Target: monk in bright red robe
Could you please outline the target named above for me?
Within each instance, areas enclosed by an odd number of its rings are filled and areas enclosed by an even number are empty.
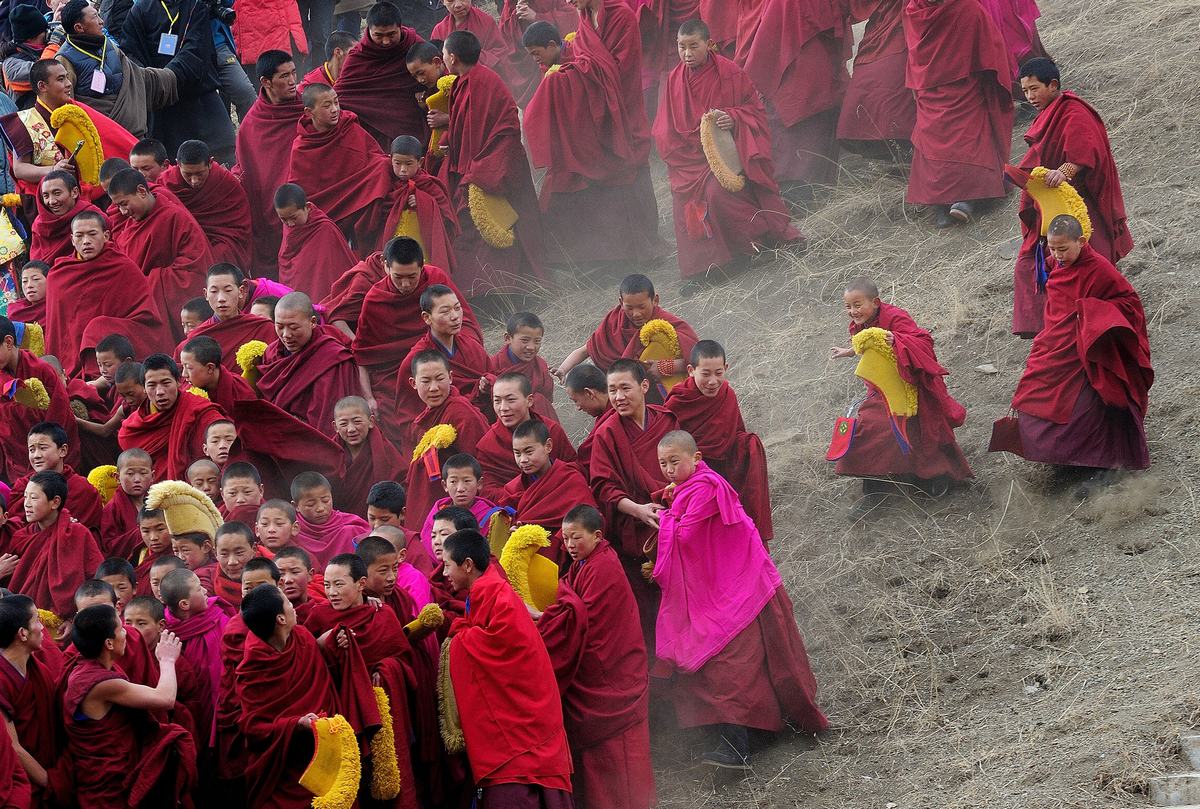
[[[405,58],[410,48],[423,40],[415,30],[403,25],[397,8],[375,6],[369,11],[362,39],[350,49],[334,86],[345,108],[357,114],[380,148],[386,148],[394,137],[405,133],[426,141],[429,133],[423,110],[416,103],[416,95],[421,89],[407,69]]]
[[[560,33],[565,34],[576,29],[579,19],[578,10],[567,0],[503,0],[499,22],[502,32],[515,48],[521,49],[523,32],[535,21],[545,21],[551,23]]]
[[[278,258],[279,278],[282,283],[305,292],[314,300],[320,300],[328,295],[334,283],[357,262],[345,236],[336,223],[311,202],[299,207],[290,206],[286,209],[277,211],[286,224]]]
[[[216,264],[208,270],[204,297],[213,311],[213,317],[191,331],[177,347],[174,356],[179,361],[184,344],[203,335],[217,341],[222,355],[222,367],[235,374],[241,374],[241,369],[237,362],[237,351],[243,345],[255,340],[270,343],[276,339],[273,321],[250,313],[251,283],[258,284],[262,281],[247,279],[242,271],[231,263]]]
[[[213,262],[229,262],[240,268],[250,267],[252,234],[250,206],[244,189],[235,175],[210,157],[205,161],[204,156],[212,153],[203,141],[186,141],[180,146],[177,165],[171,165],[161,173],[159,182],[172,192],[197,221],[208,240]]]
[[[426,408],[412,386],[414,374],[411,369],[413,361],[421,354],[431,351],[441,353],[449,365],[452,375],[454,388],[467,400],[476,406],[489,419],[491,415],[490,396],[488,388],[493,378],[488,370],[488,354],[470,332],[454,333],[449,349],[444,337],[436,337],[431,330],[414,345],[400,365],[396,398],[396,417],[410,422]],[[398,446],[402,454],[411,451],[413,445],[402,441]]]
[[[490,68],[502,77],[517,100],[526,94],[530,80],[537,77],[530,69],[531,61],[519,44],[506,39],[494,17],[474,5],[472,0],[460,0],[460,3],[449,9],[450,13],[435,25],[431,33],[431,39],[444,41],[449,34],[458,30],[470,32],[480,41],[482,48],[480,63]]]
[[[736,259],[745,262],[759,244],[769,246],[795,241],[801,236],[793,227],[775,179],[771,139],[761,96],[746,74],[735,63],[708,50],[709,36],[704,23],[692,22],[681,27],[679,39],[682,62],[671,71],[662,90],[653,130],[659,153],[667,165],[672,194],[680,273],[686,279],[704,275],[712,268],[731,267]],[[701,117],[714,109],[722,112],[715,125],[732,133],[743,170],[745,183],[741,191],[733,192],[721,186],[704,156],[700,136]]]
[[[445,268],[454,275],[453,241],[459,236],[459,223],[445,183],[423,167],[424,145],[413,136],[399,136],[392,142],[390,151],[391,169],[395,179],[387,220],[381,235],[380,245],[381,250],[389,240],[397,236],[417,236],[427,259],[436,266]],[[402,220],[406,214],[417,218],[417,233],[409,233]]]
[[[975,202],[1004,197],[1003,167],[1010,155],[1013,114],[1010,58],[997,27],[980,3],[970,0],[908,0],[902,15],[908,51],[906,86],[916,94],[917,113],[912,138],[914,151],[906,202],[910,204],[937,206],[937,227],[970,221],[976,212]]]
[[[866,21],[865,31],[855,53],[853,71],[846,89],[837,128],[837,137],[845,148],[870,156],[902,160],[907,143],[911,141],[916,118],[916,104],[912,93],[905,85],[907,49],[902,21],[902,14],[906,0],[853,0],[850,5],[851,21],[856,22]]]
[[[49,174],[41,183],[36,197],[37,213],[30,227],[31,237],[29,256],[30,260],[42,261],[52,265],[59,258],[74,254],[71,236],[71,223],[77,215],[86,211],[102,213],[91,201],[80,195],[77,181],[71,176],[49,178]],[[9,312],[13,319],[40,322],[33,318],[17,317],[10,304]],[[52,190],[59,193],[47,193]]]
[[[55,369],[31,353],[17,347],[11,322],[0,318],[0,383],[5,389],[5,395],[0,396],[0,451],[3,455],[6,479],[14,480],[31,473],[26,439],[31,427],[46,420],[58,424],[67,432],[69,449],[66,462],[76,466],[80,461],[78,431],[67,391]],[[45,409],[28,406],[13,398],[10,386],[14,383],[23,387],[25,380],[35,378],[41,382],[49,396],[49,407]]]
[[[1034,59],[1021,66],[1021,83],[1028,99],[1040,112],[1024,136],[1030,147],[1019,166],[1026,171],[1041,166],[1051,170],[1046,182],[1056,184],[1067,181],[1080,195],[1086,205],[1091,226],[1089,246],[1114,265],[1133,249],[1134,243],[1129,230],[1118,173],[1104,122],[1093,107],[1074,93],[1061,90],[1059,69],[1049,59]],[[1023,241],[1014,271],[1014,300],[1013,333],[1030,338],[1041,329],[1045,305],[1046,247],[1041,235],[1042,223],[1040,212],[1028,192],[1022,191],[1019,211]]]
[[[154,476],[149,458],[137,449],[118,457],[117,461],[119,485],[109,501],[103,508],[97,544],[105,558],[117,557],[131,560],[143,546],[139,523],[139,512],[144,502],[144,496]]]
[[[514,457],[514,430],[527,421],[535,420],[544,424],[553,443],[551,457],[556,460],[571,462],[576,460],[576,452],[567,435],[559,423],[534,408],[532,390],[529,380],[518,374],[511,373],[497,377],[492,387],[492,401],[497,419],[477,443],[474,454],[483,470],[482,493],[487,499],[497,500],[509,482],[522,471]]]
[[[723,2],[723,0],[700,0],[699,7],[699,16],[710,28],[711,36],[718,48],[718,52],[729,58],[733,58],[736,49],[740,3]]]
[[[6,585],[12,591],[28,595],[41,607],[63,617],[69,617],[75,613],[74,594],[76,588],[91,577],[103,559],[91,531],[71,518],[70,512],[56,498],[62,499],[60,494],[42,490],[50,499],[49,510],[46,515],[18,530],[6,544],[4,551],[19,557],[16,567]],[[36,480],[31,485],[41,488]]]
[[[103,507],[96,489],[88,481],[86,477],[75,472],[70,465],[59,463],[57,467],[40,464],[33,474],[48,469],[60,473],[67,485],[67,499],[71,503],[73,519],[98,537]],[[23,502],[26,489],[32,475],[19,478],[12,486],[8,498],[9,503],[5,528],[14,532],[25,526]],[[31,439],[45,441],[50,437],[48,432],[38,434],[31,434]]]
[[[586,506],[573,510],[563,526],[572,562],[560,585],[559,599],[545,610],[536,623],[549,649],[563,701],[564,720],[575,766],[575,800],[581,805],[599,804],[619,809],[646,809],[657,804],[649,743],[647,660],[645,645],[639,629],[638,608],[616,552],[602,536],[603,521],[597,510]],[[579,603],[571,604],[572,594]]]

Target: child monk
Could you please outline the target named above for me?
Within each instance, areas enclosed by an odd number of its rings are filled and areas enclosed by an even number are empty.
[[[103,506],[95,489],[84,476],[77,474],[65,461],[70,454],[67,433],[60,425],[50,422],[41,422],[31,427],[27,439],[27,456],[33,473],[52,471],[62,475],[67,484],[68,494],[71,500],[73,518],[94,533],[99,531]],[[22,525],[22,512],[21,499],[30,475],[14,481],[9,497],[10,505],[8,512],[9,529],[15,531]]]
[[[416,531],[439,496],[438,489],[444,460],[476,446],[487,428],[487,422],[477,409],[453,385],[449,362],[443,352],[431,350],[417,354],[410,363],[413,376],[411,383],[425,408],[413,421],[409,437],[410,446],[420,449],[419,443],[432,428],[446,424],[454,428],[455,440],[446,447],[428,447],[419,457],[415,453],[410,463],[405,487],[407,495],[406,528]]]
[[[800,240],[800,233],[792,227],[786,203],[781,199],[771,156],[772,147],[763,100],[745,72],[732,61],[709,50],[713,44],[706,24],[692,19],[680,27],[677,40],[680,63],[670,71],[662,91],[653,129],[654,141],[667,166],[671,189],[680,274],[686,281],[682,295],[694,294],[714,279],[709,270],[744,269],[762,248]],[[722,187],[712,170],[701,147],[701,118],[711,111],[717,113],[714,126],[733,135],[743,172],[743,189],[735,192]]]
[[[128,770],[131,762],[137,762],[140,777],[152,794],[163,795],[165,800],[177,801],[196,785],[195,751],[182,726],[157,721],[152,712],[169,710],[175,703],[177,688],[175,663],[181,652],[181,642],[169,630],[162,633],[155,651],[160,671],[155,688],[130,682],[116,665],[125,650],[128,632],[112,606],[98,605],[82,610],[73,623],[72,641],[81,658],[66,678],[62,710],[67,740],[66,751],[73,763],[75,797],[81,806],[129,806]]]
[[[9,304],[7,314],[11,320],[27,323],[46,324],[46,284],[49,267],[44,261],[29,261],[20,270],[20,285],[21,297]]]
[[[469,592],[470,610],[450,627],[449,674],[458,709],[470,767],[484,802],[521,807],[570,805],[572,764],[563,722],[562,707],[550,658],[526,607],[492,559],[487,539],[477,531],[465,530],[452,535],[445,540],[446,576],[457,590]],[[500,737],[511,740],[502,747],[492,742]]]
[[[261,476],[253,464],[242,462],[228,464],[222,474],[221,485],[222,515],[229,520],[247,523],[252,523],[265,498],[265,494]]]
[[[514,57],[514,45],[505,39],[495,18],[490,14],[476,7],[472,0],[442,0],[442,4],[449,14],[435,25],[430,35],[431,39],[444,41],[449,34],[457,30],[468,31],[477,37],[481,45],[480,63],[492,69],[503,78],[515,97],[519,97],[525,90],[526,78],[516,71],[517,63]]]
[[[68,508],[68,485],[63,476],[56,471],[41,471],[29,478],[24,489],[23,508],[24,523],[0,549],[0,581],[5,581],[8,589],[28,595],[45,608],[64,618],[74,615],[73,593],[76,587],[89,578],[103,559],[92,533],[84,526],[73,519]]]
[[[544,358],[540,357],[540,350],[545,331],[543,323],[538,316],[530,312],[518,312],[508,317],[505,325],[504,346],[490,358],[489,367],[490,372],[497,375],[513,372],[522,374],[531,382],[537,410],[557,421],[561,420],[554,411],[553,402],[555,387],[555,380]]]
[[[149,138],[136,142],[130,151],[127,165],[139,171],[149,182],[158,183],[162,174],[170,165],[169,152],[160,140]]]
[[[161,509],[149,509],[144,506],[138,513],[137,523],[139,535],[142,543],[141,547],[131,555],[131,562],[135,564],[135,575],[138,581],[137,594],[142,595],[153,594],[151,580],[152,567],[161,560],[166,559],[176,560],[182,566],[182,561],[173,556],[170,534]]]
[[[358,396],[350,396],[339,400],[334,409],[334,429],[345,456],[345,465],[342,475],[334,481],[334,503],[339,510],[361,515],[367,513],[369,508],[368,500],[371,489],[378,482],[392,480],[401,484],[406,477],[406,462],[391,443],[384,437],[365,399]]]
[[[475,454],[483,471],[483,492],[489,499],[498,500],[506,483],[521,472],[513,457],[513,428],[526,421],[535,420],[544,423],[553,439],[553,455],[556,460],[575,461],[575,450],[562,427],[555,420],[534,408],[533,390],[528,378],[519,373],[511,372],[499,375],[492,387],[492,402],[497,418],[477,444]]]
[[[320,208],[310,202],[301,186],[294,183],[286,183],[277,189],[274,196],[275,211],[283,226],[283,237],[278,256],[279,278],[283,284],[311,295],[315,301],[328,295],[337,279],[358,261],[339,225]]]
[[[424,169],[425,148],[421,141],[410,135],[400,135],[392,141],[390,151],[391,169],[396,181],[393,188],[390,208],[380,243],[380,249],[392,238],[400,236],[417,236],[424,252],[433,264],[451,272],[454,270],[453,242],[459,233],[459,224],[443,181]],[[416,217],[416,230],[405,226],[401,219],[406,215]]]
[[[298,547],[295,543],[300,531],[296,509],[292,504],[284,500],[273,499],[265,502],[259,507],[254,527],[254,532],[259,544],[273,555],[286,547]]]
[[[402,624],[391,609],[382,609],[365,602],[367,567],[362,558],[352,553],[342,553],[331,558],[325,569],[324,581],[328,603],[314,605],[304,625],[317,635],[322,646],[330,646],[335,642],[332,637],[336,628],[343,626],[350,631],[372,676],[387,693],[391,710],[397,762],[401,780],[400,791],[394,806],[415,809],[417,802],[409,745],[403,742],[409,738],[410,724],[407,684],[412,676],[412,650],[406,638]]]
[[[126,558],[112,557],[104,560],[98,567],[95,574],[95,578],[109,584],[113,589],[116,595],[118,612],[123,614],[125,608],[136,595],[136,589],[137,581],[134,567]]]
[[[519,472],[502,489],[500,504],[516,509],[515,525],[537,524],[551,532],[550,545],[539,552],[566,568],[567,556],[561,532],[563,516],[570,510],[579,505],[596,506],[587,479],[576,464],[565,458],[555,456],[557,440],[546,423],[535,420],[521,422],[512,432],[511,446]]]
[[[152,687],[158,681],[159,671],[151,649],[139,635],[135,634],[128,639],[125,650],[117,661],[126,677],[132,682]],[[74,599],[77,613],[96,605],[112,606],[120,612],[117,597],[113,587],[103,581],[94,579],[83,582],[75,592]],[[64,656],[68,673],[78,659],[78,651],[69,644],[64,649]],[[69,640],[70,630],[69,625],[64,636]]]
[[[690,433],[672,430],[659,441],[657,452],[664,475],[673,485],[671,506],[662,512],[653,577],[662,594],[656,627],[655,676],[669,676],[678,718],[681,727],[708,727],[713,733],[714,748],[703,756],[704,763],[725,768],[748,769],[750,756],[749,729],[778,733],[787,721],[811,734],[825,730],[829,724],[816,702],[816,685],[793,613],[793,605],[753,523],[742,508],[732,487],[703,462]]]
[[[303,76],[297,89],[301,93],[306,85],[314,83],[325,83],[331,86],[336,82],[349,51],[357,41],[355,34],[342,30],[335,30],[326,38],[324,51],[327,57],[324,62],[315,67]]]
[[[182,306],[179,313],[180,328],[185,339],[197,330],[214,316],[212,308],[202,296],[187,300]]]
[[[432,554],[432,542],[431,535],[434,514],[449,506],[464,508],[472,514],[476,521],[477,526],[482,525],[489,512],[496,508],[496,503],[481,496],[482,486],[482,469],[473,456],[465,453],[460,453],[451,456],[443,463],[441,471],[441,484],[446,496],[431,502],[430,508],[426,512],[420,530],[421,537],[428,551]],[[412,507],[405,509],[410,516],[413,512]]]
[[[406,564],[410,565],[422,574],[427,576],[434,566],[434,562],[419,532],[404,529],[406,512],[407,496],[403,486],[393,481],[380,481],[372,486],[368,495],[366,515],[372,531],[376,532],[384,528],[393,528],[399,531],[397,548],[406,550]],[[392,535],[386,534],[387,538],[392,539]]]
[[[192,215],[205,233],[214,262],[229,262],[241,267],[249,267],[252,247],[251,214],[246,194],[238,178],[229,170],[214,160],[212,149],[204,141],[192,139],[181,142],[176,154],[176,165],[167,168],[161,173],[160,181]]]
[[[172,536],[172,549],[174,554],[185,562],[189,570],[196,573],[206,591],[213,591],[214,580],[218,573],[218,568],[213,547],[213,540],[207,535],[201,532],[191,532]]]
[[[850,517],[857,519],[884,505],[893,491],[886,478],[912,483],[931,496],[943,496],[953,481],[972,478],[973,474],[952,432],[965,421],[965,409],[949,395],[943,378],[948,372],[938,363],[931,335],[919,327],[905,310],[880,300],[877,286],[868,279],[858,278],[849,280],[843,295],[851,337],[866,328],[884,328],[902,378],[917,388],[917,415],[908,418],[905,431],[911,447],[907,453],[902,450],[883,394],[869,385],[867,396],[858,408],[857,421],[849,450],[835,464],[837,474],[863,478],[863,498],[854,506]],[[834,348],[830,350],[833,358],[855,357],[854,348]]]
[[[676,418],[681,428],[691,433],[704,455],[705,462],[732,485],[758,528],[761,537],[768,542],[773,538],[773,531],[765,450],[759,437],[746,429],[736,394],[726,378],[728,367],[724,348],[714,340],[700,340],[692,350],[687,370],[689,375],[684,382],[673,387],[664,405]]]
[[[327,600],[324,594],[323,580],[320,589],[320,593],[316,593],[311,585],[315,578],[310,557],[305,550],[292,544],[281,549],[275,557],[276,566],[280,573],[280,588],[296,610],[298,618],[306,620],[313,606],[321,601]]]
[[[205,494],[216,504],[221,504],[221,464],[228,460],[229,448],[236,440],[236,427],[229,421],[213,422],[206,432],[204,451],[208,458],[197,460],[188,467],[186,479],[189,485]],[[233,440],[227,440],[227,432],[233,432]]]
[[[191,570],[176,570],[167,574],[160,583],[160,592],[167,611],[167,626],[179,636],[183,644],[183,654],[200,674],[202,699],[198,705],[201,712],[194,717],[198,734],[197,747],[201,759],[208,757],[206,751],[215,744],[216,714],[222,668],[220,648],[221,636],[230,617],[217,604],[218,598],[208,596],[198,577]]]
[[[76,464],[80,457],[74,413],[71,409],[68,393],[55,370],[30,352],[20,348],[13,323],[7,318],[0,318],[0,375],[5,381],[37,378],[42,382],[50,398],[49,409],[35,408],[22,403],[15,398],[0,397],[0,449],[3,453],[5,476],[9,482],[31,473],[27,457],[27,440],[29,429],[37,423],[48,421],[61,425],[67,432],[70,452],[66,463]]]
[[[218,569],[212,580],[213,594],[220,598],[222,602],[236,608],[240,603],[242,595],[241,580],[246,564],[257,556],[255,538],[251,528],[242,522],[225,522],[216,530],[215,547]]]
[[[436,567],[430,575],[430,580],[436,603],[441,607],[446,618],[439,636],[444,638],[452,618],[465,616],[466,608],[465,601],[467,593],[458,589],[448,578],[445,571],[444,540],[457,531],[470,529],[477,531],[480,525],[470,510],[455,506],[447,506],[437,511],[433,516],[431,532],[431,540]]]
[[[262,283],[262,279],[247,279],[240,267],[229,263],[218,263],[209,268],[206,275],[205,300],[212,313],[201,319],[186,336],[187,341],[203,336],[214,339],[220,348],[223,367],[235,373],[241,374],[236,361],[236,350],[242,345],[253,340],[261,340],[268,343],[275,339],[274,329],[271,321],[248,312],[251,299]]]
[[[609,402],[606,375],[597,367],[587,362],[573,367],[562,380],[568,396],[578,410],[593,418],[592,426],[587,436],[577,448],[577,461],[585,474],[589,474],[592,445],[597,428],[602,420],[611,416],[615,412]]]
[[[395,572],[395,586],[406,591],[411,598],[416,611],[433,601],[432,592],[427,573],[417,569],[409,560],[409,549],[410,535],[399,525],[381,525],[372,529],[372,537],[389,543],[396,556]],[[387,576],[387,571],[377,569],[372,571],[372,581],[379,572]],[[399,609],[397,615],[406,622],[416,617],[415,612],[411,618],[406,619]],[[375,542],[374,547],[381,553],[385,553],[383,547]],[[368,591],[374,593],[375,587],[369,582]],[[366,560],[367,556],[359,552],[362,544],[356,552]],[[427,570],[432,570],[432,561],[427,564]]]
[[[352,553],[357,540],[369,533],[369,526],[362,517],[334,509],[330,482],[323,476],[314,472],[306,472],[296,476],[291,485],[292,502],[297,511],[299,530],[296,543],[311,555],[315,564],[324,564],[339,554]]]
[[[186,570],[186,564],[171,552],[156,559],[149,565],[148,582],[147,589],[150,595],[161,602],[161,580],[169,573],[175,570]]]
[[[647,662],[645,645],[639,629],[638,608],[616,552],[603,536],[603,518],[593,506],[582,503],[569,511],[562,521],[562,540],[571,561],[556,602],[534,618],[551,655],[563,700],[564,722],[572,750],[574,795],[578,805],[602,804],[627,809],[646,809],[657,804],[649,741]],[[583,601],[582,615],[573,607],[572,597]]]

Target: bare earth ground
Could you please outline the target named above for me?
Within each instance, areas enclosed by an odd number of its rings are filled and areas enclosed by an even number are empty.
[[[1197,302],[1200,201],[1200,7],[1192,0],[1046,0],[1041,35],[1073,88],[1097,106],[1109,125],[1137,248],[1121,265],[1141,293],[1150,323],[1157,378],[1146,425],[1154,467],[1085,505],[1071,498],[1071,486],[1044,467],[985,451],[993,420],[1004,416],[1030,345],[1010,335],[1012,261],[997,250],[1018,232],[1015,196],[976,225],[939,234],[925,213],[903,207],[904,179],[855,157],[845,158],[839,186],[796,215],[811,244],[803,256],[782,252],[735,281],[684,302],[673,259],[650,270],[666,306],[727,347],[747,423],[768,445],[777,528],[772,553],[785,577],[834,729],[819,739],[787,737],[755,756],[753,777],[741,784],[718,785],[694,763],[699,741],[685,734],[656,737],[655,756],[663,807],[1120,807],[1145,805],[1146,777],[1184,768],[1174,737],[1200,721],[1200,674],[1191,645],[1200,623],[1200,561],[1191,528],[1198,515],[1197,379],[1190,372],[1200,331],[1186,309]],[[855,274],[875,277],[888,300],[906,308],[933,334],[953,392],[970,414],[958,437],[977,474],[975,482],[938,503],[914,500],[882,520],[852,525],[845,517],[858,485],[835,477],[823,457],[835,418],[861,389],[849,361],[829,361],[828,348],[847,340],[840,285]],[[615,279],[581,274],[564,278],[555,306],[538,307],[547,323],[546,358],[553,366],[582,340],[615,299]],[[558,407],[577,440],[586,427],[561,393]],[[659,165],[660,213],[671,211]],[[1018,124],[1013,159],[1025,151]],[[1000,370],[991,376],[975,369],[987,362]],[[492,323],[488,344],[498,342],[500,329]]]

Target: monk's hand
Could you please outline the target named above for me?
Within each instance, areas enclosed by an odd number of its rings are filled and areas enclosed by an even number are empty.
[[[415,209],[417,206],[417,202],[415,194],[408,196],[407,207]]]
[[[632,509],[634,517],[645,524],[657,529],[659,528],[659,512],[665,510],[662,505],[656,503],[637,504]]]
[[[448,127],[449,119],[449,114],[445,112],[435,111],[430,111],[427,115],[427,122],[431,129],[444,129]]]
[[[55,163],[52,170],[63,171],[73,175],[75,174],[75,167],[72,163],[69,158],[63,158]]]
[[[369,410],[371,414],[374,418],[378,419],[379,415],[378,410],[378,402],[373,396],[366,399]]]
[[[527,610],[529,614],[534,621],[539,621],[543,613],[539,611],[534,607],[530,604],[526,603]]]
[[[155,651],[156,657],[161,663],[174,662],[179,658],[182,648],[182,643],[174,633],[169,630],[164,630],[161,634]]]
[[[830,359],[838,359],[852,357],[856,354],[852,348],[844,348],[835,346],[830,348]]]
[[[885,340],[888,346],[895,346],[895,339],[894,334],[890,331],[885,331]]]
[[[18,555],[7,553],[0,556],[0,579],[7,579],[14,572],[19,560]]]
[[[310,729],[315,721],[320,718],[314,713],[308,713],[297,720],[298,725],[303,728]]]
[[[516,5],[514,12],[515,16],[522,22],[531,23],[536,21],[536,14],[523,0]]]
[[[715,122],[717,127],[723,130],[730,130],[734,128],[734,120],[729,114],[719,110],[713,110],[718,113]]]
[[[1060,169],[1054,169],[1047,172],[1043,180],[1044,184],[1050,188],[1055,188],[1068,181],[1066,176]]]
[[[338,631],[335,637],[338,648],[348,648],[350,641],[349,630],[343,629]]]

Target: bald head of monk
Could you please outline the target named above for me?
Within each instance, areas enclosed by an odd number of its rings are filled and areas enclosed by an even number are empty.
[[[1068,214],[1062,214],[1055,217],[1050,223],[1047,234],[1047,248],[1058,263],[1063,266],[1068,266],[1077,261],[1087,242],[1082,226],[1078,219]]]
[[[526,420],[517,425],[512,432],[512,447],[516,465],[522,474],[539,477],[549,471],[554,450],[553,440],[545,423],[537,420]]]
[[[646,405],[645,401],[649,388],[649,382],[642,364],[635,360],[622,358],[616,361],[608,370],[606,377],[610,403],[620,416],[631,420],[640,427],[645,424]]]
[[[392,170],[395,177],[402,181],[408,180],[414,176],[421,170],[424,153],[424,146],[421,141],[411,135],[400,135],[392,141],[390,149],[390,157]]]
[[[373,4],[368,11],[366,22],[366,29],[370,41],[381,48],[394,48],[400,45],[404,37],[401,12],[395,4],[385,1]]]
[[[150,182],[139,172],[131,168],[122,170],[113,176],[108,185],[108,195],[117,207],[121,214],[138,221],[146,219],[154,210],[156,203],[156,197],[150,189]]]
[[[311,298],[303,292],[292,292],[280,298],[276,305],[274,314],[275,330],[281,345],[292,355],[304,349],[312,339],[317,323],[316,313]]]
[[[29,82],[36,94],[38,103],[52,111],[64,105],[73,103],[71,80],[64,66],[55,59],[41,59],[34,62],[29,70]]]
[[[423,320],[434,337],[448,347],[452,346],[454,340],[462,328],[464,316],[461,302],[453,289],[442,284],[432,284],[422,292],[420,299]]]
[[[697,465],[701,460],[701,454],[692,435],[684,430],[676,430],[668,433],[660,440],[658,447],[659,466],[667,480],[674,484],[682,483],[693,475]]]
[[[256,59],[255,68],[261,99],[270,104],[280,104],[296,101],[297,69],[292,55],[284,50],[266,50]]]
[[[310,118],[314,129],[319,133],[329,132],[336,128],[341,118],[341,111],[337,94],[330,85],[319,83],[314,83],[305,87],[302,96],[302,102],[304,106],[306,115]]]
[[[71,237],[72,245],[79,258],[85,261],[89,261],[95,258],[100,254],[111,237],[108,221],[106,217],[98,211],[90,210],[76,215],[71,221]]]
[[[223,358],[221,347],[215,339],[207,335],[201,335],[188,340],[180,351],[180,365],[184,380],[192,386],[211,391],[219,381],[221,363]]]
[[[478,64],[482,51],[481,41],[471,32],[464,30],[457,30],[449,34],[443,44],[443,60],[449,72],[457,76],[465,75]]]
[[[380,524],[372,529],[371,535],[385,540],[390,544],[394,551],[398,556],[400,562],[404,562],[407,550],[407,536],[404,530],[400,526],[388,524]]]
[[[202,189],[211,174],[213,155],[212,151],[207,143],[201,140],[192,139],[183,142],[177,150],[176,163],[183,181],[194,190]]]
[[[878,287],[873,281],[864,277],[857,277],[849,280],[844,288],[843,297],[843,302],[848,318],[857,326],[861,328],[874,320],[881,305]]]
[[[609,401],[606,377],[603,371],[591,364],[581,364],[570,370],[565,378],[564,383],[568,396],[579,410],[596,419],[609,409]]]
[[[437,350],[427,350],[417,354],[411,362],[410,371],[412,375],[409,381],[423,403],[429,408],[435,408],[443,404],[450,395],[452,377],[449,363],[443,353]]]
[[[688,362],[687,370],[699,392],[706,397],[714,397],[718,395],[725,384],[728,367],[725,352],[721,344],[713,340],[700,340],[693,348]]]
[[[698,69],[706,64],[710,54],[716,47],[708,27],[701,19],[692,19],[683,23],[678,30],[677,37],[677,47],[681,62],[689,69]]]
[[[406,55],[406,66],[411,76],[429,92],[437,91],[437,80],[447,74],[441,50],[433,43],[423,41],[411,46]]]
[[[245,276],[241,269],[231,263],[223,262],[212,265],[206,273],[205,299],[218,321],[225,321],[234,319],[242,314],[249,291]]]

